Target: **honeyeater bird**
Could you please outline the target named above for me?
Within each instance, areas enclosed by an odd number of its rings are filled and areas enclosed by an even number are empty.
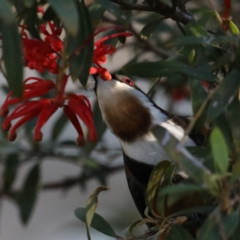
[[[95,90],[102,117],[111,131],[118,139],[122,148],[126,175],[129,188],[133,199],[138,210],[143,218],[146,205],[146,188],[151,173],[155,165],[164,160],[171,160],[165,151],[159,144],[154,136],[151,132],[151,128],[155,125],[159,125],[164,128],[177,139],[181,140],[189,123],[188,119],[171,114],[157,106],[129,77],[121,75],[115,74],[110,81],[103,81],[98,75],[94,75],[95,83]],[[187,139],[186,146],[194,146],[203,144],[203,137],[198,134],[191,133]],[[173,178],[174,183],[178,182],[187,177],[185,173],[179,172]],[[178,205],[180,211],[184,204],[188,204],[188,199]],[[198,205],[198,200],[193,200],[194,204]]]

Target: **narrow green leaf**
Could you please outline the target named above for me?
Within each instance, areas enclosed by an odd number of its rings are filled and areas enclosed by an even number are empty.
[[[8,191],[11,187],[15,179],[17,173],[18,165],[19,167],[19,162],[18,153],[10,153],[6,158],[4,162],[5,168],[4,167],[3,178],[3,186],[4,190]]]
[[[146,193],[147,202],[150,209],[151,210],[153,211],[153,206],[157,191],[159,187],[164,174],[166,170],[171,164],[171,162],[167,161],[162,161],[156,165],[152,171],[148,183]]]
[[[204,89],[202,85],[201,81],[198,80],[194,78],[191,78],[189,82],[189,87],[190,85],[191,92],[192,108],[194,117],[202,105],[207,96],[207,94]],[[206,109],[205,109],[195,124],[195,128],[197,132],[198,131],[202,129],[204,125],[206,116]]]
[[[228,166],[229,165],[228,158],[228,151],[227,146],[225,142],[224,138],[221,132],[218,128],[214,128],[210,136],[211,146],[214,159],[214,161],[217,171],[218,171],[223,174],[227,172]]]
[[[190,235],[188,231],[181,226],[179,225],[173,225],[171,228],[170,232],[167,235],[164,239],[167,240],[193,240],[194,238]]]
[[[69,60],[70,64],[70,71],[71,75],[74,80],[78,78],[84,87],[86,85],[88,78],[90,68],[92,63],[93,49],[93,40],[92,24],[89,15],[88,11],[83,0],[79,1],[81,2],[77,2],[77,8],[80,18],[80,27],[78,31],[76,36],[74,37],[70,35],[67,36],[67,48],[68,54],[70,58]]]
[[[79,14],[77,10],[76,0],[67,0],[69,1],[64,0],[48,0],[48,1],[53,9],[57,14],[62,21],[64,26],[70,35],[76,36],[78,32],[80,27],[79,24]]]
[[[63,129],[68,122],[68,120],[64,113],[62,113],[59,117],[54,124],[51,135],[51,140],[54,141],[58,138]]]
[[[129,75],[134,75],[144,77],[155,77],[170,76],[177,73],[181,74],[185,74],[191,77],[202,80],[203,79],[214,82],[218,81],[216,76],[214,76],[210,71],[210,69],[208,65],[196,67],[191,67],[187,65],[180,62],[172,61],[167,61],[150,62],[132,63],[127,65],[122,68],[123,72],[124,72]]]
[[[8,1],[2,0],[0,6],[0,20],[1,18],[0,27],[0,31],[2,35],[3,59],[5,64],[5,67],[7,75],[7,80],[10,88],[13,92],[14,96],[21,97],[23,89],[23,61],[22,56],[21,39],[18,30],[14,15],[12,9],[12,7]]]
[[[209,105],[207,112],[207,119],[208,121],[212,121],[224,111],[229,104],[233,99],[235,94],[239,87],[240,83],[240,73],[236,70],[232,70],[217,88],[216,92],[210,102]]]
[[[189,54],[188,57],[188,62],[191,66],[192,65],[194,64],[194,60],[195,60],[196,53],[195,49],[192,49]]]
[[[27,224],[28,222],[34,207],[37,197],[38,189],[38,185],[40,178],[40,168],[39,164],[37,164],[33,166],[33,167],[29,172],[25,180],[24,184],[23,189],[19,197],[18,204],[19,204],[20,214],[21,219],[24,224]]]
[[[102,233],[108,236],[117,238],[118,237],[119,237],[114,231],[113,229],[107,221],[99,215],[100,214],[95,213],[92,220],[91,224],[91,228],[92,227]],[[86,217],[87,209],[85,208],[77,208],[74,213],[75,213],[75,217],[84,222],[85,224],[86,222]]]
[[[186,27],[189,32],[196,37],[209,37],[210,35],[204,27],[197,23],[192,23],[192,22],[188,24],[187,23]]]
[[[152,21],[144,26],[141,31],[140,34],[141,38],[147,40],[153,33],[158,27],[160,22],[162,21],[162,19],[159,19]]]
[[[87,211],[86,216],[86,224],[88,231],[90,226],[97,207],[98,201],[98,196],[100,192],[105,191],[110,189],[104,186],[100,186],[102,187],[98,187],[89,198],[88,198],[86,207]]]

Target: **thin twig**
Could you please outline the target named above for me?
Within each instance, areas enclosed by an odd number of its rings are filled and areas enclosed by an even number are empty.
[[[216,91],[213,91],[209,93],[207,97],[204,101],[199,109],[195,115],[191,120],[189,124],[181,141],[181,142],[183,145],[186,141],[188,136],[192,130],[196,122],[201,115],[207,105],[208,102],[211,98],[215,92]]]

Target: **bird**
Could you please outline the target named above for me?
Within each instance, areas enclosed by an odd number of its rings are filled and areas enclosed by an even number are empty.
[[[94,88],[103,119],[110,130],[118,139],[122,148],[125,171],[129,189],[136,206],[142,217],[145,217],[146,201],[146,188],[153,168],[160,162],[167,159],[171,160],[163,148],[159,144],[157,140],[151,132],[152,126],[159,125],[168,131],[174,137],[178,140],[181,140],[189,123],[189,119],[179,116],[174,115],[157,106],[153,100],[138,87],[132,79],[124,75],[118,74],[113,74],[111,80],[107,81],[102,80],[99,75],[94,75],[95,84]],[[195,132],[191,132],[186,142],[186,146],[201,146],[204,140],[204,136]],[[172,182],[176,183],[188,178],[184,172],[178,171],[173,177]],[[182,204],[177,204],[178,208],[182,209]],[[194,200],[194,204],[199,201]]]

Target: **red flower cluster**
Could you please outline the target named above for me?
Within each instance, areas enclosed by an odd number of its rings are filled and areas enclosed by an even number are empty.
[[[17,137],[16,130],[22,125],[33,118],[38,117],[37,124],[34,131],[34,141],[42,141],[42,134],[41,129],[51,116],[55,113],[58,108],[62,108],[65,114],[74,126],[78,133],[77,141],[78,145],[84,145],[85,143],[83,132],[78,117],[82,120],[89,130],[88,137],[90,141],[96,141],[97,137],[95,128],[93,122],[93,116],[91,110],[91,106],[88,100],[85,96],[71,93],[67,95],[63,94],[69,75],[63,74],[60,81],[57,84],[50,80],[45,80],[34,77],[27,78],[24,82],[24,90],[22,98],[13,97],[11,91],[8,95],[0,110],[0,116],[6,117],[2,125],[2,129],[9,132],[8,139],[13,142]],[[57,27],[53,22],[49,22],[40,26],[40,33],[44,35],[44,39],[29,39],[26,26],[21,26],[22,30],[21,35],[22,33],[23,50],[26,66],[39,72],[42,73],[45,69],[54,74],[59,73],[59,66],[57,62],[60,59],[63,48],[63,42],[59,37],[63,29]],[[105,37],[99,40],[94,44],[93,65],[90,70],[90,74],[94,74],[98,73],[105,80],[109,80],[112,78],[109,72],[100,65],[106,62],[106,54],[111,54],[116,51],[115,47],[108,44],[103,44],[106,40],[120,36],[131,36],[132,34],[124,32],[120,32]],[[111,29],[119,29],[114,26],[101,29],[96,32],[86,40],[86,44],[89,39],[104,31]],[[43,98],[51,90],[55,90],[56,94],[54,98]],[[15,104],[20,104],[9,115],[8,107]],[[44,13],[43,8],[38,8],[38,12]],[[12,120],[18,120],[12,127]],[[50,32],[46,29],[48,24]],[[84,47],[84,43],[80,48]]]
[[[67,74],[62,78],[61,88],[53,99],[45,98],[41,98],[37,100],[32,100],[32,98],[41,97],[47,94],[51,90],[57,90],[57,85],[50,80],[45,80],[33,77],[27,78],[24,82],[24,92],[21,99],[12,96],[12,93],[10,92],[2,106],[0,113],[0,116],[6,117],[2,125],[2,129],[9,132],[9,140],[14,141],[17,135],[16,130],[22,125],[33,118],[38,117],[37,124],[34,131],[34,141],[42,141],[42,134],[41,129],[51,116],[55,113],[58,108],[63,108],[64,113],[72,123],[78,132],[77,143],[81,146],[85,144],[84,136],[79,122],[78,117],[85,123],[89,130],[88,138],[92,142],[96,141],[97,137],[92,118],[91,106],[87,98],[82,95],[77,95],[72,93],[68,95],[64,95],[64,91],[68,78]],[[21,103],[9,116],[8,114],[8,107],[16,103]],[[12,127],[11,121],[20,118]]]

